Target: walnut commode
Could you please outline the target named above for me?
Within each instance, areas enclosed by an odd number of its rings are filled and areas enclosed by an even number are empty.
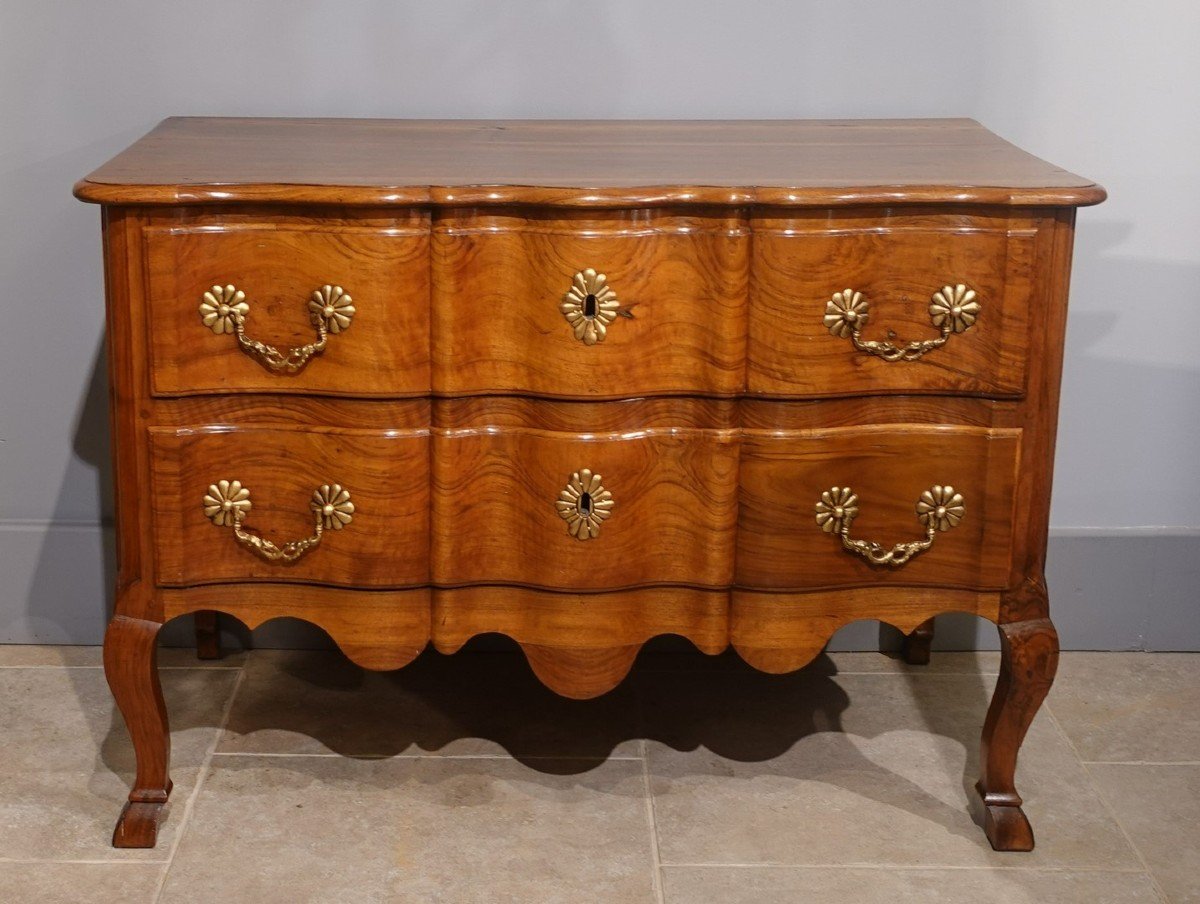
[[[430,643],[448,653],[484,631],[514,637],[542,682],[567,697],[590,698],[618,684],[649,637],[674,632],[711,655],[733,646],[752,666],[775,673],[803,667],[846,622],[879,618],[910,634],[910,658],[927,655],[930,619],[947,610],[973,613],[999,624],[1004,658],[983,733],[981,793],[987,836],[999,850],[1030,850],[1034,840],[1013,781],[1019,745],[1054,676],[1058,650],[1043,578],[1055,428],[1075,208],[1103,200],[1102,188],[1031,157],[967,120],[828,122],[529,122],[171,119],[76,186],[77,197],[103,205],[119,548],[117,604],[105,643],[105,670],[137,749],[137,777],[113,839],[119,847],[152,847],[168,793],[169,731],[155,664],[156,633],[167,619],[195,612],[211,638],[214,611],[253,625],[284,615],[321,625],[353,660],[375,670],[402,667]]]

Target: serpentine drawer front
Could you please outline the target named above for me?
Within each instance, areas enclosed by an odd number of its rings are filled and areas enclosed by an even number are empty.
[[[1100,187],[1027,155],[968,120],[825,122],[525,122],[172,119],[75,186],[78,197],[103,206],[119,547],[116,611],[105,642],[105,668],[137,750],[137,777],[113,838],[118,847],[152,847],[170,790],[167,723],[155,667],[155,638],[165,620],[194,613],[205,650],[214,649],[216,612],[254,625],[286,615],[322,626],[351,658],[369,668],[399,668],[428,646],[452,653],[477,633],[504,632],[521,644],[537,677],[559,693],[583,699],[613,689],[651,636],[680,634],[710,655],[732,646],[753,666],[776,673],[804,666],[846,622],[879,618],[909,633],[913,660],[935,614],[960,610],[994,621],[1002,633],[1002,671],[984,730],[980,784],[987,836],[999,850],[1030,850],[1034,839],[1013,782],[1017,749],[1053,677],[1058,652],[1043,579],[1050,479],[1075,208],[1103,200]]]
[[[427,395],[429,390],[429,243],[427,214],[330,217],[325,209],[309,221],[267,212],[198,212],[187,218],[151,213],[143,229],[152,385],[157,396],[220,392],[267,392],[378,396]]]

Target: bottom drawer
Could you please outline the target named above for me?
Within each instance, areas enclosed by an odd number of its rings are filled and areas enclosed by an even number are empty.
[[[885,425],[806,431],[748,431],[743,441],[736,581],[741,587],[780,590],[887,583],[987,589],[1008,587],[1013,551],[1015,490],[1021,430],[908,425]]]
[[[673,584],[727,588],[732,579],[737,496],[737,441],[733,431],[664,428],[625,433],[577,434],[528,429],[486,427],[435,432],[433,459],[433,581],[444,586],[484,583],[513,583],[567,591],[611,590],[642,585]]]
[[[362,587],[399,587],[426,584],[429,579],[429,439],[427,431],[379,431],[355,429],[223,426],[150,429],[153,483],[154,544],[158,584],[166,586],[242,580],[303,581]],[[254,548],[253,536],[269,539],[284,556],[267,559],[271,547]]]

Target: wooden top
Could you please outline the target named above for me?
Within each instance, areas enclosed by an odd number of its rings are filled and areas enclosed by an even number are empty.
[[[82,200],[105,204],[175,204],[265,202],[365,205],[552,204],[585,207],[684,204],[817,206],[871,203],[974,203],[1077,207],[1101,202],[1106,194],[1098,185],[1031,156],[968,119],[800,121],[516,121],[235,118],[171,118],[77,184],[74,193]]]

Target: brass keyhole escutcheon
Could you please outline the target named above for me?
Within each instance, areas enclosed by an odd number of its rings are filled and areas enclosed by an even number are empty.
[[[568,533],[580,541],[597,537],[602,523],[611,516],[614,503],[612,493],[604,487],[600,475],[585,468],[572,474],[570,479],[559,495],[556,505],[557,513],[568,523]]]
[[[620,310],[616,292],[607,284],[607,276],[589,268],[578,272],[573,276],[572,285],[563,296],[559,305],[560,311],[571,327],[575,338],[590,346],[602,341],[606,336],[608,327],[617,317]]]

